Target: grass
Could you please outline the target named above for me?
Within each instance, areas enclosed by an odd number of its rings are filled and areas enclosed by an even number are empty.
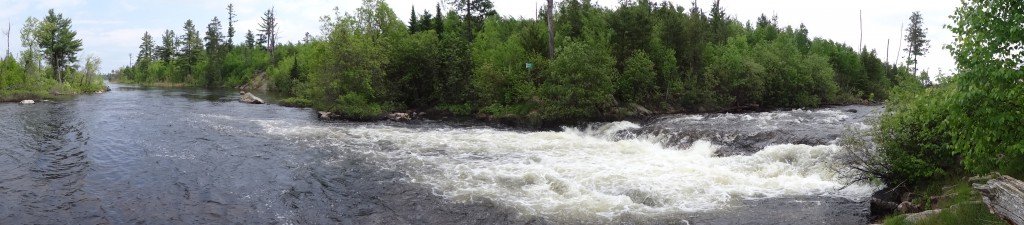
[[[9,91],[0,91],[0,102],[18,102],[24,100],[34,100],[38,101],[42,99],[51,99],[54,97],[48,93],[44,90],[33,91],[23,90],[13,90]]]
[[[929,196],[937,196],[945,194],[955,194],[957,195],[948,201],[935,203],[943,210],[938,214],[913,223],[906,220],[906,215],[894,215],[889,217],[884,220],[883,224],[890,225],[918,224],[941,225],[959,225],[963,224],[980,225],[999,225],[1008,224],[997,216],[989,212],[988,208],[981,200],[981,196],[977,193],[973,191],[969,183],[961,176],[952,176],[938,180],[920,188],[918,193],[922,193],[922,196],[912,201],[926,209],[932,208],[928,201]],[[952,187],[947,193],[943,193],[942,188],[948,186]]]

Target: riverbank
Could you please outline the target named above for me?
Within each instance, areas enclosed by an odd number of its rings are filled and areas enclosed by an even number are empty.
[[[989,225],[1008,225],[1008,223],[991,212],[989,208],[983,202],[982,197],[973,186],[978,183],[983,183],[987,179],[979,179],[980,176],[971,176],[959,174],[942,177],[917,186],[902,188],[894,193],[901,205],[896,211],[885,214],[881,217],[874,218],[874,222],[889,225],[935,224],[952,225],[968,224]]]
[[[52,99],[55,97],[45,91],[30,91],[16,90],[14,91],[0,91],[0,102],[17,102],[25,100],[33,100],[37,101],[45,99]]]
[[[47,91],[46,89],[30,90],[22,90],[0,91],[0,102],[19,102],[25,100],[33,100],[37,102],[44,100],[56,100],[64,97],[84,94],[101,93],[110,91],[110,86],[105,86],[101,88],[94,88],[83,90],[67,89],[63,91]]]

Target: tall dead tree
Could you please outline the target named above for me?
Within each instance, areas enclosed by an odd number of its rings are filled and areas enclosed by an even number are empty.
[[[276,46],[276,42],[278,33],[278,24],[276,20],[275,13],[273,8],[266,11],[259,26],[263,36],[266,40],[266,48],[270,56],[270,64],[276,64],[274,50]]]
[[[6,36],[7,42],[6,55],[4,56],[11,55],[10,50],[10,36],[11,24],[9,20],[7,29],[3,31],[4,35]]]
[[[546,10],[547,20],[548,38],[549,43],[548,48],[549,52],[549,56],[552,61],[555,57],[554,37],[555,37],[554,29],[553,14],[553,0],[548,0],[548,5]]]

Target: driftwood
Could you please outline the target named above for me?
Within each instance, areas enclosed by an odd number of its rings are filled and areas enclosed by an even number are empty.
[[[984,183],[976,183],[972,185],[983,197],[983,202],[987,205],[991,212],[1012,224],[1020,225],[1024,225],[1024,182],[1005,175],[998,175]]]

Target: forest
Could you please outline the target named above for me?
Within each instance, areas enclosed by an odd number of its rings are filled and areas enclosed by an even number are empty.
[[[665,2],[625,1],[613,9],[587,1],[567,0],[556,5],[552,17],[553,37],[548,37],[547,14],[541,12],[537,19],[502,17],[488,0],[456,0],[448,2],[453,10],[442,12],[440,3],[432,10],[412,11],[410,21],[401,21],[384,0],[365,0],[352,15],[335,8],[335,14],[322,17],[320,35],[308,34],[300,42],[277,43],[278,24],[272,8],[263,13],[259,31],[248,31],[237,45],[234,23],[238,18],[230,4],[225,22],[214,16],[201,34],[192,20],[186,21],[180,31],[169,29],[162,34],[143,34],[136,62],[115,72],[113,80],[143,84],[209,87],[252,88],[253,81],[263,80],[269,90],[294,95],[282,103],[338,113],[352,120],[378,119],[385,112],[412,110],[530,124],[559,124],[608,119],[619,119],[650,112],[705,112],[803,107],[884,101],[889,89],[900,83],[919,84],[906,68],[882,61],[875,50],[853,47],[826,39],[809,37],[807,26],[778,25],[776,17],[761,15],[757,21],[739,21],[728,16],[717,2],[707,11],[694,4],[688,7]]]

